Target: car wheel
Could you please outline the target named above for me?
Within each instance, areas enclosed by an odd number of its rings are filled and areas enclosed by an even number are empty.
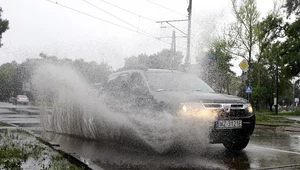
[[[240,141],[227,141],[223,142],[223,144],[228,150],[237,151],[244,149],[248,144],[249,142],[249,138],[245,139],[244,139]]]

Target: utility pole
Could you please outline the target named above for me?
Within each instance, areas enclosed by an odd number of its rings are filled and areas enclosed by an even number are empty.
[[[276,94],[275,101],[276,101],[275,105],[276,103],[275,107],[276,105],[275,109],[275,113],[277,116],[278,112],[278,105],[279,107],[278,102],[279,104],[278,97],[278,91],[279,93],[278,86],[278,57],[277,55],[276,65],[275,80],[275,94],[276,92],[275,96]]]
[[[171,51],[175,53],[176,51],[176,34],[175,30],[173,30],[172,37],[171,47]]]
[[[190,54],[190,44],[191,28],[191,23],[192,7],[192,0],[189,0],[189,5],[187,9],[188,13],[188,26],[187,41],[187,46],[186,53],[185,64],[186,66],[190,65],[191,61]]]
[[[174,66],[175,62],[176,47],[176,34],[175,30],[173,30],[172,37],[171,47],[170,51],[171,51],[172,62],[169,64],[171,65],[170,68],[172,70]]]
[[[192,0],[189,0],[189,5],[187,9],[188,13],[188,19],[176,20],[157,21],[155,22],[161,24],[165,23],[173,27],[173,29],[178,31],[182,33],[185,36],[177,36],[176,38],[178,37],[187,38],[187,47],[186,52],[185,65],[186,67],[190,65],[191,61],[190,52],[190,47],[191,43],[190,39],[191,35],[191,25],[192,7]],[[183,21],[188,21],[188,28],[187,33],[179,29],[171,23],[177,22],[181,22]],[[157,39],[164,38],[172,38],[170,37],[160,37]],[[161,28],[163,28],[162,26]],[[172,37],[173,39],[173,36]]]

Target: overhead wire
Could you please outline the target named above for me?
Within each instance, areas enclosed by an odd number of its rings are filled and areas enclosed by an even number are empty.
[[[131,31],[136,32],[141,34],[143,33],[138,32],[135,30],[131,29],[127,27],[122,26],[109,21],[103,19],[92,15],[81,11],[75,9],[64,5],[50,0],[45,0],[49,2],[57,5],[70,10],[84,15],[88,16],[93,18],[107,23],[121,28]]]
[[[153,38],[154,38],[156,37],[152,35],[139,28],[128,22],[114,15],[103,9],[102,9],[96,5],[91,3],[90,2],[86,0],[81,0],[88,4],[105,13],[121,21],[122,22],[127,24],[136,29]]]
[[[114,7],[129,13],[133,15],[135,15],[141,18],[143,18],[152,22],[156,22],[156,21],[144,16],[138,14],[124,8],[118,6],[109,2],[104,0],[99,0]]]
[[[172,9],[159,4],[149,0],[145,0],[147,1],[148,1],[148,2],[160,7],[170,11],[176,13],[185,17],[187,17],[187,15],[180,13]]]
[[[158,39],[150,34],[151,35],[146,34],[142,32],[137,31],[133,29],[120,25],[106,20],[92,15],[78,10],[67,6],[51,0],[44,0],[54,4],[62,7],[67,9],[81,14],[87,16],[101,21],[116,26],[120,28],[126,29],[126,30],[134,32],[148,37],[153,38],[159,41],[163,42],[167,44],[171,44],[171,43]],[[183,49],[185,48],[182,47],[178,47]]]

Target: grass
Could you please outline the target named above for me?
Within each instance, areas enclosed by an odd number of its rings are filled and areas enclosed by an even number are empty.
[[[21,169],[41,169],[54,170],[65,169],[78,170],[83,168],[75,166],[76,165],[71,164],[61,155],[47,146],[43,144],[34,137],[22,130],[18,129],[0,129],[0,169],[6,169],[10,170]]]
[[[11,125],[4,123],[0,121],[0,127],[13,127]]]
[[[264,111],[260,112],[256,112],[256,124],[260,125],[261,124],[267,125],[280,126],[299,126],[300,128],[299,124],[295,124],[295,120],[291,120],[284,117],[282,116],[300,116],[300,111],[298,110],[294,112],[279,112],[276,116],[274,112]]]
[[[279,112],[278,115],[287,116],[300,116],[300,110],[296,110],[298,111],[288,112]]]

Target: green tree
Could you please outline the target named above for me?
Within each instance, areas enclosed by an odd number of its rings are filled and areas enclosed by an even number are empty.
[[[4,44],[1,44],[2,35],[5,31],[9,29],[9,21],[5,19],[2,19],[2,11],[3,13],[1,6],[0,9],[0,47]]]
[[[280,51],[281,49],[281,53],[280,53],[283,59],[284,69],[285,72],[287,77],[292,78],[290,77],[297,76],[300,72],[300,31],[299,33],[300,27],[300,19],[297,19],[296,21],[292,23],[287,25],[287,27],[285,31],[286,41],[283,42]]]
[[[125,62],[124,67],[136,67],[141,66],[149,68],[164,69],[179,69],[181,64],[182,64],[183,54],[179,51],[175,52],[171,52],[173,51],[167,49],[163,49],[163,50],[155,54],[153,54],[149,56],[145,54],[141,54],[136,57],[134,56],[127,58],[125,58]]]
[[[289,17],[292,13],[296,13],[294,14],[299,15],[300,13],[300,0],[286,0],[286,2],[284,6],[284,9],[285,7],[287,11],[286,11]]]
[[[255,46],[256,45],[258,40],[256,34],[257,27],[259,15],[259,13],[257,10],[256,0],[231,0],[234,14],[236,19],[236,22],[232,24],[229,30],[228,37],[230,47],[230,51],[231,53],[243,58],[247,60],[249,65],[249,69],[247,73],[249,78],[251,73],[252,67],[252,62],[254,54]],[[250,84],[251,80],[250,79],[248,84]]]
[[[277,15],[271,14],[258,23],[258,28],[256,32],[258,39],[258,45],[259,51],[257,56],[257,60],[255,64],[255,68],[253,70],[253,75],[252,79],[255,85],[253,91],[252,97],[253,99],[253,103],[258,110],[260,106],[265,104],[272,111],[273,100],[275,92],[275,85],[276,65],[278,65],[279,69],[283,66],[281,64],[279,67],[280,62],[278,52],[278,48],[280,43],[279,39],[283,37],[284,27],[283,19]]]
[[[212,44],[210,49],[206,55],[206,61],[202,61],[200,62],[204,63],[202,71],[204,72],[201,74],[205,75],[203,78],[205,81],[216,89],[221,92],[225,92],[230,95],[230,89],[231,79],[233,75],[235,75],[233,71],[229,70],[232,65],[230,62],[232,58],[232,55],[225,49],[227,49],[227,45],[226,41],[221,39],[216,39]]]
[[[18,64],[14,61],[10,63],[8,63],[2,64],[0,67],[0,100],[5,101],[7,101],[9,97],[11,97],[14,93],[14,86],[13,81],[15,76],[17,72]]]
[[[258,63],[262,69],[256,71],[258,76],[256,80],[257,80],[257,85],[269,87],[267,90],[272,89],[269,93],[274,95],[275,89],[274,90],[275,83],[276,67],[278,67],[279,81],[278,87],[279,89],[279,99],[289,99],[291,103],[291,97],[292,85],[290,81],[291,78],[298,75],[300,71],[300,53],[299,55],[300,41],[299,35],[300,24],[299,20],[297,20],[291,24],[283,22],[282,17],[274,15],[270,15],[259,23],[258,35],[259,39],[259,47],[260,51],[258,57]],[[275,96],[266,95],[265,97],[269,98],[269,104],[271,109],[272,98]],[[260,78],[262,76],[265,78]]]
[[[90,83],[104,83],[106,82],[109,75],[112,71],[112,67],[103,62],[102,62],[99,64],[94,61],[88,62],[86,62],[82,59],[78,59],[74,61],[70,64],[89,82]]]

